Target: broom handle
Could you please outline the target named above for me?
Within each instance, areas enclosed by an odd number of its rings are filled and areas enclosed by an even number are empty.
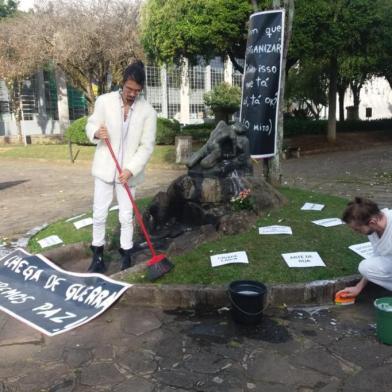
[[[138,221],[143,233],[153,257],[157,256],[152,243],[152,242],[143,222],[143,219],[134,199],[127,183],[124,183],[123,185],[129,197],[135,213],[135,215]],[[113,151],[111,144],[109,140],[105,138],[104,140],[106,144],[115,163],[117,170],[120,175],[122,174],[122,170]]]

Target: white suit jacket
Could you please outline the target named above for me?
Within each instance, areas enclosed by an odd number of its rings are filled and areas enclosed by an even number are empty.
[[[115,154],[119,153],[123,119],[121,108],[121,103],[118,91],[100,95],[96,100],[93,113],[88,119],[86,127],[86,133],[91,142],[97,144],[92,167],[92,175],[106,182],[111,182],[118,180],[118,176],[115,164],[104,141],[99,139],[95,139],[94,135],[101,125],[106,125],[113,150]],[[135,101],[128,127],[128,135],[126,145],[123,146],[123,164],[122,169],[129,169],[133,175],[130,179],[129,185],[134,186],[138,184],[143,180],[145,167],[152,153],[155,142],[157,116],[156,112],[150,104],[142,97],[138,96]]]

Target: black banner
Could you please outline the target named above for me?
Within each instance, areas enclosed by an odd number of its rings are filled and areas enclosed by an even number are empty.
[[[0,309],[45,334],[51,336],[68,331],[93,319],[110,307],[130,285],[115,281],[105,276],[98,274],[86,274],[64,271],[42,255],[32,255],[21,249],[17,249],[0,260]]]
[[[240,119],[246,128],[250,144],[251,156],[255,158],[271,157],[276,154],[276,132],[278,117],[280,82],[281,67],[283,50],[284,24],[284,10],[274,10],[252,14],[250,18],[244,72]]]

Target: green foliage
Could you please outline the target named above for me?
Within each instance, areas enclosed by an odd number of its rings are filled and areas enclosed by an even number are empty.
[[[156,144],[161,145],[173,145],[175,141],[175,137],[180,133],[180,123],[176,120],[172,119],[158,118],[157,123]]]
[[[92,240],[92,226],[87,226],[78,230],[75,229],[72,221],[68,222],[66,220],[68,219],[63,219],[51,224],[30,238],[28,244],[28,250],[33,253],[37,253],[42,252],[42,248],[37,241],[54,234],[58,235],[63,241],[65,245],[74,243],[85,242],[86,244],[90,244]],[[118,216],[118,211],[109,211],[106,230],[109,246],[114,244],[118,239],[116,238],[118,225],[119,225]],[[143,198],[137,200],[137,205],[142,212],[151,201],[151,198]],[[87,213],[83,218],[91,217],[92,213]]]
[[[17,1],[11,0],[0,0],[0,19],[10,16],[14,15],[16,13],[17,9],[17,5],[18,5]]]
[[[181,132],[183,135],[187,135],[192,136],[193,141],[204,143],[208,140],[210,134],[215,127],[215,123],[207,124],[209,123],[205,123],[201,124],[187,125],[182,128]]]
[[[142,8],[141,27],[141,41],[149,58],[155,61],[179,64],[184,57],[188,58],[192,63],[196,63],[200,55],[208,60],[218,55],[232,54],[236,57],[244,57],[247,33],[247,21],[252,10],[251,3],[247,0],[147,0]]]
[[[74,121],[67,129],[64,135],[64,136],[66,140],[79,145],[92,145],[86,134],[85,129],[87,121],[87,117],[85,116]]]
[[[325,134],[327,127],[327,120],[319,120],[299,119],[289,118],[284,120],[284,136],[288,137],[296,135],[317,134]],[[381,119],[377,120],[367,120],[337,121],[337,132],[357,132],[380,131],[392,131],[392,119]]]
[[[285,188],[280,190],[289,201],[284,207],[272,211],[257,220],[256,227],[250,227],[248,232],[236,235],[222,235],[218,240],[204,243],[179,256],[170,257],[176,267],[168,274],[159,279],[158,284],[226,284],[234,280],[241,280],[250,279],[268,283],[285,283],[304,282],[322,279],[329,279],[357,273],[357,267],[361,258],[347,248],[350,245],[364,241],[364,237],[352,231],[345,225],[328,228],[314,225],[311,220],[326,218],[333,216],[340,216],[347,203],[346,199],[302,190]],[[325,263],[327,267],[301,268],[288,268],[282,257],[282,253],[298,251],[317,251]],[[216,268],[211,268],[210,255],[245,250],[249,260],[249,264],[230,264]],[[291,226],[294,235],[266,236],[258,235],[257,227],[279,224]],[[327,205],[323,211],[301,211],[301,207],[307,200]],[[146,278],[131,275],[126,279],[130,282],[144,282]]]
[[[214,112],[219,110],[224,111],[230,112],[232,113],[239,109],[239,107],[241,100],[241,89],[237,86],[232,86],[227,83],[222,83],[217,85],[210,91],[203,95],[205,105],[211,108]]]
[[[315,63],[304,63],[289,70],[286,86],[285,96],[289,106],[293,102],[299,105],[300,109],[304,110],[308,117],[312,117],[318,119],[323,106],[327,106],[327,95],[328,83],[326,75],[326,69],[325,64]]]

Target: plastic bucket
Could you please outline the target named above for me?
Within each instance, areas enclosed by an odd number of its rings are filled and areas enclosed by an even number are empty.
[[[228,291],[229,298],[232,306],[231,311],[232,318],[238,323],[242,324],[253,325],[258,323],[262,320],[264,305],[264,301],[267,291],[266,286],[260,282],[247,280],[243,280],[241,281],[234,281],[229,284]]]
[[[392,297],[384,297],[375,300],[374,305],[376,309],[376,314],[377,336],[380,341],[385,344],[392,345]]]

